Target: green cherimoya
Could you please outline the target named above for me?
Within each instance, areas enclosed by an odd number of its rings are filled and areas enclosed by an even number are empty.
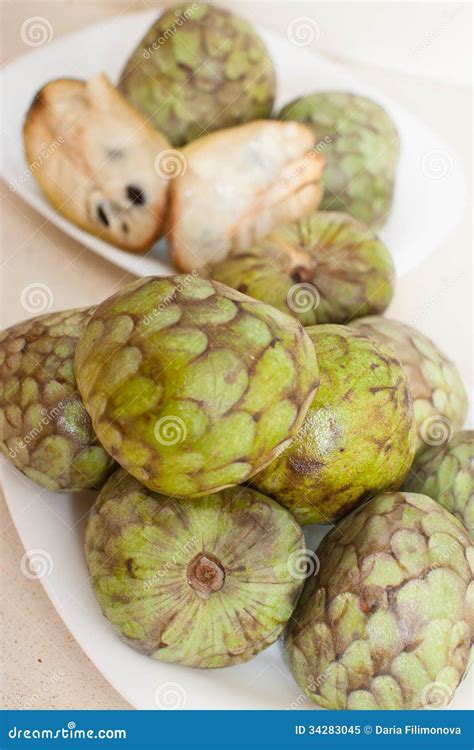
[[[463,430],[455,434],[449,442],[439,446],[435,446],[424,452],[414,463],[403,488],[410,492],[419,492],[427,495],[437,501],[462,521],[470,534],[474,536],[474,430]]]
[[[388,489],[398,489],[411,466],[415,449],[415,435],[412,403],[405,373],[390,349],[369,336],[355,332],[344,326],[322,325],[306,328],[314,344],[318,361],[320,385],[299,433],[275,461],[252,480],[256,487],[288,508],[302,524],[331,522],[351,509],[368,495]]]
[[[344,323],[353,318],[384,312],[391,300],[394,286],[394,269],[389,251],[370,229],[348,215],[336,212],[317,212],[306,218],[282,226],[253,246],[233,253],[213,268],[212,277],[296,317],[306,326],[323,323]]]
[[[433,341],[416,329],[397,321],[379,316],[372,316],[354,321],[350,326],[370,335],[391,346],[404,367],[407,374],[410,389],[413,400],[417,432],[417,456],[430,447],[440,445],[447,441],[454,432],[463,426],[467,411],[467,398],[466,391],[456,365],[443,354]]]
[[[317,387],[317,365],[313,344],[299,323],[275,309],[224,286],[190,274],[186,276],[149,277],[130,284],[97,308],[76,351],[75,365],[79,388],[99,438],[113,457],[144,485],[155,491],[182,497],[196,497],[245,481],[267,465],[298,431]]]
[[[303,533],[291,515],[272,500],[249,488],[235,487],[195,500],[177,500],[152,493],[120,469],[106,484],[91,512],[86,531],[86,555],[93,588],[105,615],[124,640],[135,649],[159,660],[203,668],[224,667],[247,661],[277,639],[291,614],[301,589],[302,577],[294,574],[303,551]]]
[[[275,74],[273,64],[263,42],[249,23],[229,11],[201,3],[186,3],[169,9],[152,25],[129,58],[122,73],[119,86],[131,103],[148,116],[159,130],[165,134],[173,145],[182,145],[207,133],[260,118],[268,118],[271,112],[275,94]]]
[[[473,548],[461,523],[437,503],[423,495],[404,493],[387,493],[374,498],[341,521],[325,538],[317,551],[320,566],[317,575],[308,579],[287,631],[286,650],[295,679],[308,696],[319,705],[331,709],[414,709],[447,706],[467,668],[474,622]]]
[[[346,211],[368,225],[379,226],[385,222],[391,208],[399,149],[399,140],[396,127],[387,112],[377,103],[363,96],[342,92],[320,92],[302,97],[287,104],[280,113],[279,119],[296,120],[311,125],[314,131],[316,147],[326,158],[327,166],[323,179],[325,191],[321,207],[326,210]]]
[[[83,333],[94,309],[81,309],[43,315],[10,327],[0,335],[0,450],[23,473],[38,484],[51,490],[67,492],[91,488],[100,488],[112,469],[114,462],[99,443],[77,389],[73,366],[73,356],[78,341]]]

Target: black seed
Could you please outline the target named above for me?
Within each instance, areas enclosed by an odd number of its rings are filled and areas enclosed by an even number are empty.
[[[243,283],[239,285],[237,289],[242,293],[246,293],[248,288],[247,284]]]
[[[133,185],[129,185],[126,189],[127,196],[130,201],[134,204],[141,205],[145,205],[145,196],[143,191],[139,188]]]
[[[120,149],[112,149],[108,150],[108,155],[110,159],[115,160],[123,157],[123,151]]]
[[[129,228],[128,226],[124,221],[121,225],[122,231],[126,234],[128,234],[129,230]]]
[[[298,271],[294,271],[291,275],[291,277],[294,282],[299,283],[301,282],[301,276],[299,272]]]
[[[107,227],[111,226],[110,225],[109,220],[102,205],[97,206],[97,217],[99,221]]]

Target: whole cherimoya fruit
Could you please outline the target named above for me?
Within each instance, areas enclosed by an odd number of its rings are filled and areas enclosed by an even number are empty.
[[[96,431],[107,450],[128,471],[150,489],[179,497],[197,497],[245,481],[268,464],[298,431],[314,395],[317,384],[316,356],[310,339],[297,321],[270,307],[217,283],[190,276],[149,277],[130,284],[97,308],[76,351],[75,368],[80,390]]]
[[[437,501],[461,520],[470,534],[474,537],[474,430],[464,430],[455,434],[449,442],[439,446],[435,446],[424,452],[414,463],[403,487],[410,492],[419,492],[427,495]]]
[[[202,3],[185,3],[169,9],[152,25],[129,58],[121,75],[120,87],[131,103],[149,117],[156,127],[166,134],[173,145],[182,145],[206,133],[253,120],[270,116],[275,94],[275,74],[273,64],[263,42],[248,22],[228,11]]]
[[[294,223],[283,225],[252,246],[234,252],[213,268],[211,275],[215,279],[298,318],[304,326],[323,323],[346,323],[353,318],[384,312],[392,298],[394,286],[394,269],[389,251],[369,228],[348,215],[336,212],[316,212]]]
[[[73,367],[73,356],[78,340],[83,334],[94,309],[81,309],[43,315],[12,326],[0,335],[0,448],[3,454],[23,473],[38,484],[54,491],[70,492],[90,488],[100,488],[112,469],[114,462],[99,443],[78,392]]]
[[[405,493],[387,493],[374,498],[341,521],[325,538],[317,551],[320,565],[318,574],[308,580],[287,631],[286,649],[295,679],[308,696],[321,706],[331,709],[412,709],[442,707],[449,703],[467,668],[474,622],[473,575],[474,550],[461,523],[437,503],[424,495]]]
[[[350,93],[329,91],[304,96],[287,104],[279,114],[279,119],[299,121],[312,126],[316,149],[325,156],[328,165],[323,177],[325,189],[322,204],[323,210],[348,212],[360,221],[371,226],[380,226],[384,224],[389,214],[392,202],[396,170],[399,154],[399,139],[396,127],[387,112],[376,102],[368,98]]]
[[[416,329],[398,321],[379,316],[358,319],[349,325],[354,328],[367,333],[392,347],[406,371],[413,400],[417,432],[417,456],[432,446],[438,446],[447,441],[454,432],[463,426],[467,411],[467,397],[465,388],[456,365],[443,354],[434,342]]]
[[[415,435],[412,402],[405,373],[389,347],[366,335],[358,333],[344,326],[320,325],[305,329],[313,342],[318,360],[320,386],[299,432],[283,452],[263,471],[253,479],[253,484],[261,491],[272,497],[289,509],[301,524],[329,523],[346,513],[366,497],[387,489],[398,489],[411,466],[415,449]]]
[[[106,484],[91,512],[86,531],[86,555],[93,588],[104,614],[122,638],[135,649],[156,659],[204,668],[231,666],[248,660],[275,641],[291,615],[302,586],[301,575],[294,576],[303,548],[302,531],[290,514],[276,503],[250,488],[235,487],[195,500],[179,501],[150,492],[120,469]]]

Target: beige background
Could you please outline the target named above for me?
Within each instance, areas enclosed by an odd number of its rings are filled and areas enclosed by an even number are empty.
[[[0,593],[2,597],[1,658],[6,670],[1,682],[2,705],[11,708],[129,708],[128,704],[101,676],[70,635],[47,598],[39,582],[25,578],[20,571],[20,561],[24,551],[1,497],[0,520],[2,557]],[[26,317],[20,302],[21,291],[29,283],[42,281],[53,291],[55,310],[95,303],[126,283],[131,277],[94,254],[47,223],[2,184],[1,304],[2,328]],[[472,392],[472,234],[469,201],[462,220],[449,239],[413,272],[399,280],[396,297],[388,313],[404,321],[413,323],[437,341],[447,354],[457,362],[465,381]],[[459,152],[467,172],[471,164],[471,94],[468,88],[423,78],[422,66],[419,75],[401,73],[389,68],[348,61],[346,48],[342,45],[336,57],[350,66],[351,71],[399,102],[423,119]],[[29,17],[40,15],[51,21],[55,38],[117,14],[143,7],[159,7],[160,3],[115,1],[109,2],[76,1],[28,2],[4,1],[1,7],[3,26],[2,61],[4,65],[28,51],[20,36],[21,25]],[[288,23],[294,18],[302,16],[323,17],[326,34],[341,21],[343,6],[337,3],[226,3],[285,35]],[[416,4],[420,44],[433,29],[433,15],[426,16],[426,31],[423,30],[423,14]],[[429,45],[443,45],[442,30]],[[370,6],[366,2],[360,12],[371,13]],[[334,41],[325,47],[334,54]],[[403,4],[403,12],[408,12],[410,4]],[[58,59],[58,76],[61,72],[61,63]],[[467,9],[463,21],[469,22]]]

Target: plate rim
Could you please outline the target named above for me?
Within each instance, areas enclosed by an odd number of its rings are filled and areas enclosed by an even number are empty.
[[[80,228],[57,212],[51,205],[35,181],[35,191],[23,190],[22,185],[11,191],[15,193],[46,221],[50,222],[63,233],[79,243],[82,248],[103,258],[115,266],[136,276],[174,273],[171,261],[166,266],[167,260],[151,255],[156,245],[141,254],[124,251]],[[450,153],[457,168],[454,177],[457,182],[457,191],[461,197],[452,209],[442,237],[443,242],[453,232],[461,220],[467,200],[467,183],[464,169],[454,146],[436,133],[429,124],[375,86],[352,74],[350,66],[320,50],[309,50],[303,47],[299,50],[317,61],[318,59],[350,81],[354,91],[373,98],[385,107],[399,128],[398,118],[403,118],[419,129],[423,129],[425,137]],[[165,9],[156,8],[122,13],[118,16],[89,24],[78,30],[69,32],[48,44],[18,56],[0,71],[0,87],[17,65],[26,64],[37,56],[47,54],[49,49],[55,45],[74,44],[74,40],[100,29],[108,28],[131,19],[138,21],[159,17]],[[396,265],[398,279],[414,271],[439,247],[439,240],[435,240],[424,254],[418,255],[413,265],[406,261],[400,261],[402,268],[397,268],[398,262],[395,242],[386,242]],[[284,35],[258,22],[255,27],[263,38],[266,45],[279,42],[287,44]],[[9,191],[16,178],[9,173],[2,159],[0,165],[0,173]],[[390,216],[387,224],[378,231],[379,237],[385,242],[384,231],[390,222]],[[395,183],[395,197],[401,180],[399,173]],[[23,165],[26,171],[28,166],[22,149]],[[140,262],[144,263],[144,268],[136,267]],[[348,91],[349,83],[343,87]],[[276,101],[279,95],[277,88]]]

